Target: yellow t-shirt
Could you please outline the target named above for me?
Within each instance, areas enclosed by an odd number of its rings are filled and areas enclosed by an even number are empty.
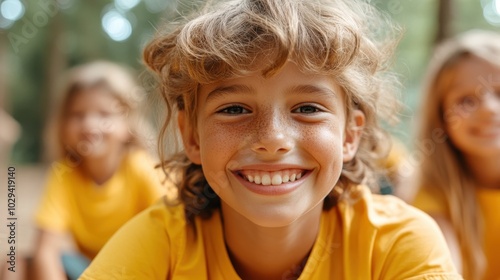
[[[161,184],[159,171],[154,169],[155,162],[144,151],[135,151],[127,154],[118,169],[112,177],[102,185],[98,186],[89,178],[83,174],[80,168],[68,162],[55,162],[50,169],[45,191],[42,197],[38,210],[35,215],[36,225],[41,229],[54,232],[70,232],[81,252],[92,260],[98,252],[112,235],[126,222],[138,213],[154,203],[165,193],[165,188]]]
[[[455,271],[443,237],[434,221],[422,212],[391,196],[372,195],[366,187],[360,187],[361,191],[357,201],[350,204],[345,201],[328,211],[324,211],[321,217],[319,233],[303,271],[299,279],[338,279],[349,280],[390,279],[462,279]],[[84,280],[111,279],[197,279],[239,279],[226,250],[220,213],[216,212],[211,218],[206,220],[196,217],[194,226],[187,226],[183,206],[167,206],[161,202],[145,210],[121,228],[106,245],[80,279]]]
[[[500,255],[500,190],[494,189],[477,188],[476,191],[477,202],[483,215],[484,227],[484,240],[483,249],[488,263],[487,266],[484,279],[487,280],[500,280],[500,265],[499,265]],[[421,188],[417,194],[413,203],[417,207],[430,214],[439,214],[447,217],[450,216],[446,207],[446,202],[442,194],[430,188]]]

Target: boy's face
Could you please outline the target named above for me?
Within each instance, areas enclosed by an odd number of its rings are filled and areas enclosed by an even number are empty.
[[[181,111],[179,121],[187,154],[194,163],[201,164],[207,181],[221,199],[223,211],[231,211],[261,226],[274,227],[288,225],[311,210],[322,206],[323,199],[337,183],[344,162],[352,159],[356,151],[364,120],[363,114],[356,110],[346,129],[346,112],[344,96],[341,89],[330,76],[303,74],[296,65],[288,62],[280,73],[268,79],[263,78],[260,73],[201,86],[197,111],[197,127],[191,128]]]

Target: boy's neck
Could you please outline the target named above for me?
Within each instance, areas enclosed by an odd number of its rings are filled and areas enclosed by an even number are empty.
[[[224,233],[226,244],[230,258],[236,271],[242,279],[282,279],[284,275],[300,274],[305,264],[314,244],[319,231],[322,209],[322,203],[289,226],[277,228],[267,228],[259,226],[231,211],[222,211],[224,226]],[[222,209],[231,209],[227,205],[223,205]]]
[[[96,185],[100,186],[107,182],[116,172],[119,168],[125,154],[125,149],[123,148],[114,152],[102,157],[88,158],[83,159],[82,163],[82,167],[84,171]]]

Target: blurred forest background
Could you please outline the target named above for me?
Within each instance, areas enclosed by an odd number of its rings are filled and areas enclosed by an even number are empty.
[[[141,49],[152,37],[160,22],[173,20],[195,8],[201,3],[197,0],[0,0],[0,107],[9,113],[21,125],[22,131],[10,157],[10,162],[14,164],[28,164],[41,162],[43,155],[42,135],[45,123],[51,111],[58,82],[68,67],[97,59],[105,59],[128,65],[141,73],[144,69],[141,63]],[[405,32],[397,54],[395,69],[401,75],[404,88],[401,96],[406,105],[400,124],[393,133],[406,144],[411,145],[411,124],[419,98],[420,82],[432,48],[438,40],[466,30],[480,28],[500,31],[500,0],[370,0],[373,4],[385,11],[401,24]]]

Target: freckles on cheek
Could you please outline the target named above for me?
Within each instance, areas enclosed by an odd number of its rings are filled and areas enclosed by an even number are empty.
[[[313,136],[308,136],[314,139],[309,140],[311,141],[309,142],[313,142],[315,146],[318,151],[323,151],[326,153],[331,153],[336,151],[341,142],[340,139],[333,139],[332,134],[333,133],[327,132],[325,131],[320,133]]]
[[[225,153],[228,149],[229,151],[233,146],[239,142],[238,133],[237,129],[233,127],[225,125],[218,125],[214,124],[212,125],[207,125],[202,128],[203,132],[200,136],[200,144],[204,146],[209,150],[205,152],[213,153],[214,151],[218,151],[218,153]]]
[[[211,124],[200,126],[200,147],[202,167],[204,172],[205,177],[210,185],[216,193],[220,193],[225,188],[229,185],[227,170],[235,153],[238,153],[238,147],[240,143],[237,130],[232,126]]]
[[[302,140],[305,145],[307,145],[307,149],[313,152],[315,156],[324,160],[321,162],[325,163],[325,161],[330,165],[334,164],[337,162],[342,162],[341,155],[343,139],[343,134],[338,127],[323,127],[320,129],[312,129],[303,131],[301,135]]]
[[[200,146],[201,150],[202,164],[211,164],[205,167],[212,169],[216,168],[223,171],[222,169],[226,167],[227,163],[231,160],[232,155],[237,152],[242,140],[237,136],[241,136],[241,132],[239,133],[233,126],[212,124],[208,124],[202,128],[202,133],[200,133]]]

